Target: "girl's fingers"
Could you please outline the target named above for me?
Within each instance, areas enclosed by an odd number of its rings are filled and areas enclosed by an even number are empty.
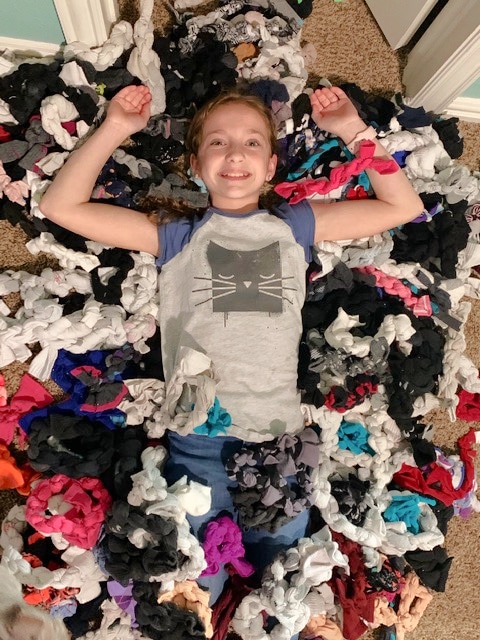
[[[338,98],[334,91],[330,88],[327,87],[322,90],[322,95],[323,97],[328,99],[329,102],[334,102],[338,100]]]
[[[340,100],[343,97],[332,90],[333,89],[337,89],[336,87],[331,89],[326,87],[321,89],[317,89],[312,95],[311,101],[312,107],[321,110]],[[344,95],[341,89],[338,90]]]
[[[346,93],[339,87],[335,87],[332,87],[332,92],[336,95],[338,99],[348,99],[348,97]]]
[[[315,92],[315,96],[318,102],[323,105],[330,103],[331,100],[327,93],[323,90],[316,90]]]
[[[151,101],[151,92],[145,85],[129,85],[118,92],[118,93],[115,97],[130,104],[132,108],[136,109],[143,106]]]

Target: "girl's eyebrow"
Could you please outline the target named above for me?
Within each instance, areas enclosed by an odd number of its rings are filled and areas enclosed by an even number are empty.
[[[205,137],[207,137],[213,135],[228,134],[229,131],[226,129],[217,129],[206,133]],[[249,129],[245,131],[246,134],[250,135],[254,134],[264,137],[266,135],[259,130],[253,129]]]

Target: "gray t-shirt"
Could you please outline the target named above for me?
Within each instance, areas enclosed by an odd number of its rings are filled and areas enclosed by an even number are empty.
[[[164,370],[167,383],[174,372],[180,347],[186,347],[205,353],[212,361],[220,379],[216,394],[221,405],[232,416],[232,425],[227,431],[227,435],[255,442],[269,440],[286,432],[294,433],[304,428],[300,406],[300,395],[296,387],[299,343],[302,329],[301,312],[305,297],[305,272],[310,261],[314,235],[314,219],[310,204],[303,202],[293,206],[284,203],[272,211],[257,210],[244,214],[229,214],[211,207],[202,218],[181,219],[159,227],[161,254],[157,260],[159,268],[160,322]]]

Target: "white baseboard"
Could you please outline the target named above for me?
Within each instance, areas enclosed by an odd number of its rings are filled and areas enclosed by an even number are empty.
[[[0,51],[3,51],[7,49],[18,55],[26,57],[40,57],[54,55],[59,51],[60,45],[55,43],[41,42],[21,39],[11,38],[0,36]]]
[[[448,116],[453,116],[468,122],[480,123],[480,98],[476,98],[462,97],[460,96],[451,103],[445,111]]]

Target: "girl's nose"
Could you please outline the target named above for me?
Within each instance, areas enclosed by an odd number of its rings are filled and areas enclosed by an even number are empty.
[[[242,145],[236,144],[231,144],[227,150],[227,158],[231,160],[235,160],[243,158],[244,153]]]

